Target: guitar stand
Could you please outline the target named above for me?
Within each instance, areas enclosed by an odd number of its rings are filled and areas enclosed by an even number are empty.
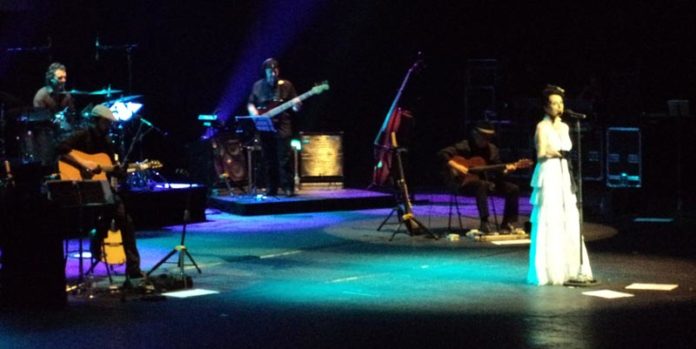
[[[398,222],[389,224],[399,224],[388,241],[392,241],[396,234],[401,233],[408,234],[409,236],[418,235],[422,233],[426,233],[432,238],[437,240],[440,237],[433,233],[412,214],[407,214],[403,208],[399,205],[398,205],[391,209],[390,213],[385,217],[376,230],[379,231],[386,225],[391,217],[396,213]],[[406,224],[407,232],[401,232],[401,226]]]
[[[96,258],[92,257],[92,259],[90,267],[86,273],[89,277],[93,276],[94,269],[101,263],[103,263],[109,280],[109,284],[113,286],[112,269],[112,265],[103,260]],[[103,239],[100,244],[101,254],[102,259],[106,255],[106,251]]]

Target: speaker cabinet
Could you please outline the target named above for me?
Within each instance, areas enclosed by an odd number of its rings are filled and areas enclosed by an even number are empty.
[[[639,128],[631,127],[609,127],[606,132],[607,152],[606,157],[607,187],[624,187],[640,188],[642,184],[642,167],[641,134]]]
[[[343,165],[342,132],[326,133],[316,133],[300,132],[301,149],[299,155],[300,161],[300,179],[302,183],[319,183],[323,182],[334,183],[343,183]]]

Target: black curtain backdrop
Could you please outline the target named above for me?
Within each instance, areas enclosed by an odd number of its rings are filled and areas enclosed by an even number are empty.
[[[579,95],[593,77],[597,82],[597,111],[588,122],[602,126],[637,123],[642,113],[665,113],[667,99],[694,99],[696,56],[691,38],[696,37],[694,6],[687,2],[636,2],[622,7],[602,4],[556,2],[552,5],[477,1],[319,1],[310,9],[317,12],[278,57],[284,77],[295,83],[299,93],[308,90],[318,81],[329,80],[332,90],[307,101],[296,125],[298,131],[343,131],[346,185],[365,188],[370,182],[373,164],[372,142],[404,76],[420,50],[425,58],[426,68],[412,79],[401,102],[415,114],[415,128],[409,156],[409,182],[413,186],[438,184],[436,150],[464,136],[467,122],[480,118],[477,114],[465,119],[464,104],[466,73],[469,59],[489,58],[497,60],[496,105],[497,118],[509,121],[506,127],[515,130],[520,145],[532,137],[534,124],[540,116],[534,107],[534,100],[545,83],[564,85],[571,99]],[[165,136],[150,132],[141,150],[145,157],[160,159],[171,169],[187,166],[186,145],[196,141],[204,131],[195,116],[214,112],[237,64],[243,58],[257,21],[273,2],[253,1],[96,1],[31,1],[0,1],[0,91],[12,94],[28,104],[43,81],[43,73],[50,61],[60,61],[68,66],[68,89],[93,90],[107,87],[128,89],[127,58],[125,50],[103,51],[95,58],[95,40],[98,35],[102,45],[138,44],[132,53],[132,90],[127,93],[143,95],[145,105],[142,115],[170,134]],[[246,96],[251,86],[233,86],[233,90]],[[19,47],[40,49],[32,51],[6,50]],[[235,112],[245,114],[243,104]],[[78,107],[88,101],[78,99]]]

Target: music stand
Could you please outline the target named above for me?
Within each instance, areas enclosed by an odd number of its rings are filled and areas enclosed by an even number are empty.
[[[239,126],[253,130],[261,132],[270,132],[274,133],[277,132],[273,124],[271,117],[265,116],[253,116],[236,116],[235,119]]]
[[[78,238],[79,244],[79,265],[78,284],[82,284],[85,275],[84,271],[82,239],[87,235],[85,226],[94,226],[98,216],[108,207],[115,204],[113,193],[109,184],[106,180],[83,180],[79,181],[65,180],[48,180],[46,184],[48,191],[48,198],[56,203],[65,214],[64,227],[67,230],[75,229],[78,233],[71,236]],[[69,218],[74,212],[76,219],[73,221]],[[68,239],[71,235],[66,235]]]
[[[257,170],[259,166],[254,166],[253,153],[262,150],[260,135],[261,132],[268,133],[274,133],[278,132],[275,128],[271,117],[263,116],[236,116],[235,120],[237,124],[236,132],[241,134],[248,133],[253,133],[253,137],[249,145],[245,146],[247,154],[248,193],[253,196],[256,196],[257,190],[256,180],[258,176]]]

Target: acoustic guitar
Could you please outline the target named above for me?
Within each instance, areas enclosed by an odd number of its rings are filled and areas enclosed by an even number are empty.
[[[462,165],[468,168],[468,172],[465,174],[452,168],[452,173],[457,180],[459,180],[460,185],[464,185],[472,181],[479,180],[481,175],[487,172],[498,171],[502,171],[506,169],[510,169],[515,170],[530,167],[533,163],[533,161],[526,159],[521,159],[515,162],[511,163],[497,164],[489,165],[486,160],[478,156],[467,158],[460,156],[453,156],[451,160],[460,165]]]
[[[86,179],[99,180],[107,180],[106,174],[112,172],[117,167],[112,162],[108,154],[104,153],[88,154],[77,150],[73,150],[69,153],[75,158],[93,162],[99,165],[98,171],[90,171],[83,168],[77,164],[74,164],[64,159],[59,160],[58,167],[61,180],[82,180]],[[147,160],[145,161],[128,164],[126,172],[129,173],[151,169],[163,168],[162,162],[155,160]]]
[[[124,264],[126,261],[125,249],[124,249],[121,231],[116,226],[115,220],[112,219],[107,235],[103,241],[103,248],[102,261],[109,265],[120,264]]]

